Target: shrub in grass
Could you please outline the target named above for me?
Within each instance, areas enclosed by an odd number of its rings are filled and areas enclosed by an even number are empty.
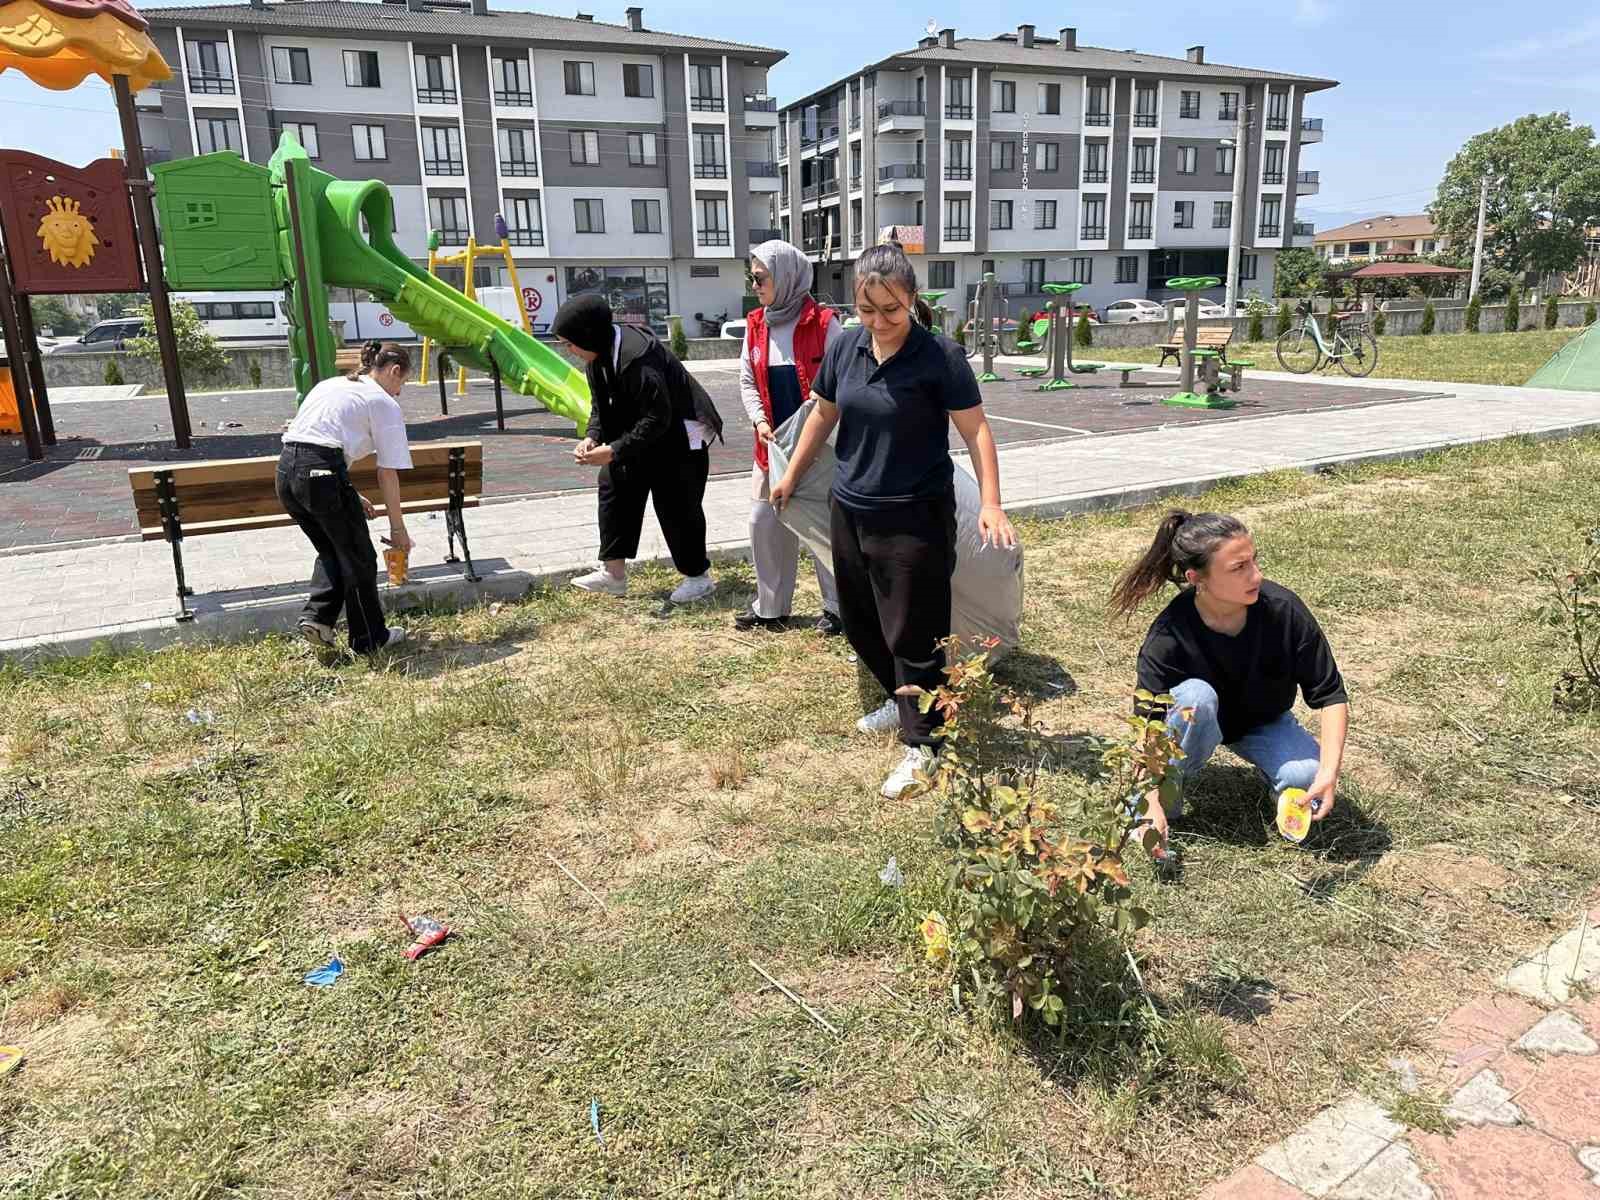
[[[251,359],[248,368],[248,375],[252,388],[259,389],[262,384],[262,370],[259,360],[255,359]]]
[[[1552,294],[1547,299],[1544,315],[1544,328],[1551,331],[1558,327],[1559,320],[1559,308],[1556,295]]]
[[[671,321],[670,348],[675,356],[681,361],[686,360],[688,356],[688,344],[681,317],[673,317]]]
[[[1076,966],[1097,939],[1130,935],[1149,921],[1148,913],[1133,905],[1123,856],[1133,838],[1133,824],[1122,798],[1156,789],[1169,798],[1176,795],[1177,773],[1171,766],[1176,749],[1162,720],[1128,717],[1132,735],[1105,747],[1103,783],[1069,800],[1050,787],[1039,766],[1049,755],[1023,706],[991,675],[982,652],[962,659],[958,642],[949,639],[944,684],[919,699],[924,708],[940,710],[947,742],[930,778],[939,844],[955,859],[939,909],[928,913],[921,926],[925,957],[947,971],[962,990],[1016,1022],[1035,1018],[1056,1027],[1069,1017],[1064,999]],[[1020,729],[1001,724],[1006,717],[1018,718]]]
[[[1423,336],[1434,334],[1436,322],[1436,313],[1430,299],[1425,305],[1421,319],[1420,332]]]
[[[1264,316],[1261,310],[1253,306],[1249,315],[1249,322],[1247,328],[1247,341],[1254,343],[1264,341]]]
[[[109,386],[119,386],[125,383],[124,377],[116,358],[106,360],[103,372],[104,383]]]
[[[1475,294],[1469,300],[1464,313],[1464,331],[1477,334],[1480,330],[1481,308],[1481,301],[1479,295]]]
[[[1519,290],[1514,285],[1508,294],[1506,305],[1503,329],[1507,332],[1517,332],[1520,328],[1520,319],[1521,297]]]
[[[1386,313],[1380,308],[1375,312],[1372,324],[1374,336],[1384,336],[1386,325]]]
[[[1276,336],[1280,337],[1290,329],[1292,324],[1292,316],[1290,307],[1286,301],[1280,304],[1277,314]]]
[[[1592,301],[1586,305],[1583,322],[1586,327],[1594,324],[1597,318],[1597,313],[1596,306]]]
[[[1572,643],[1578,671],[1565,670],[1555,683],[1555,703],[1558,708],[1588,708],[1600,701],[1600,526],[1589,530],[1583,535],[1583,548],[1576,563],[1552,556],[1528,577],[1543,591],[1545,599],[1537,611],[1540,618],[1553,628],[1562,631]]]
[[[1079,315],[1074,336],[1074,346],[1080,348],[1087,348],[1093,345],[1093,335],[1087,312]]]

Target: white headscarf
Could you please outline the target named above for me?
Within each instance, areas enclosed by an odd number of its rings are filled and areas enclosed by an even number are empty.
[[[798,319],[808,296],[813,273],[813,265],[800,249],[780,239],[763,242],[752,251],[752,256],[766,268],[772,280],[774,291],[773,302],[765,306],[766,318],[769,326],[788,324]]]

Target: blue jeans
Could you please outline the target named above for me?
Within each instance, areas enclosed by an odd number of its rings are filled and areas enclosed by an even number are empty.
[[[1320,747],[1288,710],[1274,720],[1249,731],[1227,747],[1255,767],[1276,794],[1289,787],[1310,789],[1320,767]],[[1185,780],[1207,763],[1223,739],[1218,719],[1218,697],[1211,685],[1200,679],[1188,679],[1171,689],[1174,703],[1167,719],[1168,729],[1186,755],[1179,764]],[[1181,791],[1177,803],[1167,811],[1169,817],[1182,816],[1183,802]],[[1182,709],[1193,708],[1193,720],[1184,718]]]

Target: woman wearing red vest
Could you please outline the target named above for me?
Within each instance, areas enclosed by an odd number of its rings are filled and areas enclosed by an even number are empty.
[[[749,313],[741,364],[741,398],[756,433],[750,525],[752,555],[757,577],[757,595],[751,609],[734,618],[739,630],[788,628],[799,559],[799,539],[780,524],[768,499],[768,445],[774,431],[799,409],[808,395],[825,350],[841,332],[839,320],[830,309],[818,305],[809,292],[813,266],[799,249],[779,239],[760,244],[752,251],[751,272],[754,289],[763,306]],[[842,632],[832,566],[813,555],[824,611],[815,628],[829,637]]]

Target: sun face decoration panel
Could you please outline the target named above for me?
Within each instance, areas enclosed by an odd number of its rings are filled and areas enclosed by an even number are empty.
[[[120,159],[100,159],[81,169],[22,151],[0,149],[0,219],[20,292],[27,294],[88,293],[143,290],[131,205]]]

